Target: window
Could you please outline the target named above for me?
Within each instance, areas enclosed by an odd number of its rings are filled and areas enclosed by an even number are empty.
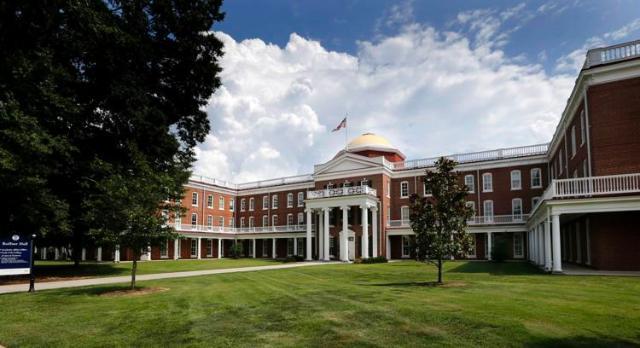
[[[252,228],[253,228],[255,224],[254,223],[254,217],[249,217],[249,226],[247,227]]]
[[[297,197],[297,205],[298,207],[302,207],[304,204],[304,192],[298,192]]]
[[[297,216],[297,224],[299,225],[303,225],[305,223],[304,220],[304,214],[302,213],[298,213]]]
[[[294,224],[294,219],[293,214],[289,213],[288,215],[287,213],[287,226],[295,225]]]
[[[483,204],[483,208],[484,218],[486,222],[492,222],[493,220],[494,213],[493,208],[493,201],[491,200],[485,200]]]
[[[213,208],[213,195],[208,195],[207,200],[207,207],[209,208]]]
[[[540,201],[540,197],[533,197],[532,200],[532,211]]]
[[[219,217],[219,225],[220,227],[224,227],[224,217]]]
[[[206,256],[208,257],[212,257],[212,246],[213,240],[211,239],[207,239],[206,241],[205,239],[206,247]]]
[[[262,226],[264,227],[268,226],[268,217],[267,215],[263,215],[262,222]]]
[[[329,253],[331,257],[335,257],[336,253],[335,239],[332,235],[330,238],[329,251]]]
[[[228,221],[228,226],[230,227],[234,227],[235,223],[235,220],[232,218],[231,217]]]
[[[407,258],[411,256],[411,241],[409,236],[402,236],[402,256],[403,258]]]
[[[491,192],[493,191],[493,187],[492,174],[490,173],[485,173],[482,175],[483,183],[483,192]]]
[[[255,200],[252,196],[249,200],[249,211],[254,211],[255,207]]]
[[[287,208],[292,208],[293,206],[293,193],[288,193],[287,196]]]
[[[197,192],[193,192],[192,195],[192,204],[193,206],[197,206],[198,204],[198,194]]]
[[[191,218],[191,224],[192,226],[196,226],[197,224],[197,215],[196,213],[192,213]]]
[[[292,256],[294,253],[294,242],[293,238],[288,238],[287,241],[287,256]]]
[[[576,133],[575,124],[571,129],[571,156],[572,158],[575,156],[576,152]]]
[[[207,218],[207,225],[210,230],[213,225],[213,217],[212,215],[208,215]]]
[[[410,218],[410,214],[409,207],[407,206],[402,206],[401,209],[401,219],[403,223],[408,223]]]
[[[360,186],[370,186],[370,182],[369,180],[365,178],[366,179],[361,180],[360,182]]]
[[[471,193],[475,192],[475,189],[474,176],[470,174],[469,175],[465,175],[464,180],[464,182],[467,187],[469,192]]]
[[[176,229],[180,229],[181,227],[181,219],[180,212],[176,212],[175,214],[174,221],[175,227]]]
[[[511,182],[511,190],[519,190],[522,188],[521,175],[521,171],[519,170],[514,170],[510,172]]]
[[[541,176],[541,169],[539,168],[534,168],[530,170],[531,178],[531,188],[538,188],[542,187]]]
[[[235,201],[232,197],[229,201],[229,209],[232,213],[234,211],[235,207]]]
[[[246,202],[245,198],[242,198],[241,200],[241,204],[240,211],[244,212],[246,208]]]
[[[225,200],[223,196],[220,196],[219,198],[218,209],[220,210],[224,210],[225,202]]]
[[[522,205],[522,199],[520,198],[515,198],[513,199],[512,200],[512,211],[513,219],[516,220],[522,220],[522,210],[523,212]]]
[[[262,209],[264,210],[268,210],[269,204],[269,199],[267,195],[263,196],[262,205]]]
[[[515,232],[517,233],[513,233],[513,252],[514,258],[522,258],[523,256],[523,233],[519,232]]]
[[[278,197],[277,195],[273,195],[272,198],[272,209],[277,209],[279,204]]]
[[[272,226],[277,226],[278,224],[278,216],[276,215],[272,215]]]
[[[269,254],[269,244],[271,244],[266,241],[268,241],[267,239],[263,239],[262,244],[262,253],[263,257],[267,257]]]
[[[160,244],[160,257],[163,258],[168,258],[168,241],[166,241]]]
[[[403,181],[400,185],[400,190],[401,198],[407,198],[409,195],[409,185],[407,181]]]
[[[465,204],[468,208],[472,209],[473,213],[472,217],[473,216],[475,217],[476,212],[475,203],[474,201],[468,201]]]
[[[581,140],[580,145],[582,145],[585,143],[586,139],[586,129],[585,114],[583,109],[580,116],[580,124],[581,136]]]
[[[430,188],[428,188],[426,182],[423,181],[423,192],[424,196],[432,196],[432,192]]]
[[[197,257],[197,240],[195,239],[191,239],[191,253],[190,253],[192,258]]]
[[[245,226],[245,217],[241,217],[240,220],[240,228],[244,228]]]
[[[306,238],[299,238],[298,241],[297,246],[298,250],[297,251],[297,255],[305,255],[305,249],[304,251],[306,244]]]

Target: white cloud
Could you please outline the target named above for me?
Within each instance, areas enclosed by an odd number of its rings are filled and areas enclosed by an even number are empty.
[[[475,34],[437,30],[432,27],[407,23],[396,35],[359,43],[357,55],[328,51],[318,42],[293,34],[284,48],[255,39],[238,42],[227,34],[217,33],[225,45],[222,76],[223,86],[212,97],[207,108],[213,131],[197,151],[198,161],[195,167],[197,173],[240,182],[312,172],[314,164],[327,161],[344,146],[344,134],[329,132],[348,112],[350,137],[369,131],[385,136],[411,159],[451,153],[530,144],[549,141],[572,86],[574,77],[565,75],[549,76],[542,67],[507,57],[495,42],[503,39],[499,24],[473,22],[487,17],[487,13],[465,13],[457,18]],[[515,9],[501,17],[513,18],[519,10]],[[490,18],[501,18],[500,13],[493,13]],[[483,44],[473,45],[479,39]]]

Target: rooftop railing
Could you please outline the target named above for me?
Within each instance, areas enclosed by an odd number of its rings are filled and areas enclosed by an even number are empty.
[[[522,157],[528,156],[543,155],[547,153],[548,147],[549,144],[539,144],[535,145],[507,148],[468,153],[448,155],[444,157],[454,160],[459,163],[465,163],[483,161],[495,160]],[[436,161],[442,156],[399,162],[393,162],[393,169],[399,170],[430,167],[434,166]]]
[[[307,191],[307,199],[316,199],[323,198],[344,196],[357,195],[366,195],[377,196],[377,191],[371,187],[362,185],[363,186],[355,186],[335,188],[321,190],[311,191]]]
[[[583,69],[589,68],[597,65],[610,63],[640,57],[640,39],[635,41],[601,48],[592,49],[588,51]]]
[[[564,179],[554,179],[543,195],[544,199],[579,197],[599,196],[604,195],[611,195],[635,193],[640,193],[640,173],[634,174],[626,174],[578,178]]]
[[[189,178],[192,181],[214,185],[231,189],[236,190],[258,188],[288,184],[308,182],[312,182],[313,178],[312,174],[305,174],[294,176],[284,177],[273,179],[250,182],[237,184],[226,181],[199,175],[193,175]]]

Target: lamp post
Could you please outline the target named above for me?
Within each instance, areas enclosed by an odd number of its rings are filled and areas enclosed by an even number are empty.
[[[28,292],[35,292],[35,281],[34,266],[33,268],[34,262],[34,250],[35,244],[36,234],[32,234],[31,236],[30,251],[30,283]]]

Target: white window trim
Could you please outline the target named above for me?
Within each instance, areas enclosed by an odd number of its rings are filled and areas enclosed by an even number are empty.
[[[464,176],[464,184],[468,187],[470,188],[469,193],[475,193],[475,179],[473,174],[468,174]],[[467,183],[467,178],[471,178],[471,185],[470,187]]]
[[[493,217],[495,216],[493,200],[484,200],[483,203],[483,210],[482,215],[486,221],[493,221]],[[487,208],[487,203],[490,203],[491,207],[491,215],[489,215],[488,216],[486,206]]]
[[[279,199],[277,194],[271,197],[271,208],[275,210],[276,209],[278,209],[279,205]]]
[[[244,228],[245,226],[245,217],[241,217],[240,220],[240,228]]]
[[[297,197],[297,206],[299,207],[303,207],[304,205],[304,192],[298,192]]]
[[[225,202],[225,200],[223,196],[221,196],[219,197],[218,208],[220,210],[224,210]]]
[[[275,220],[278,220],[278,216],[277,214],[273,214],[271,220],[271,226],[276,226],[278,221]]]
[[[432,193],[428,193],[427,190],[426,186],[426,182],[423,181],[423,196],[426,197],[430,197],[434,195]]]
[[[481,192],[493,192],[493,178],[492,173],[483,173],[482,176],[482,187],[483,191]],[[485,178],[490,178],[490,188],[487,188],[486,185],[487,182]]]
[[[402,181],[400,184],[400,198],[408,198],[409,196],[409,182],[407,181]],[[403,195],[403,185],[406,185],[406,195]]]
[[[243,212],[246,210],[246,199],[244,198],[242,198],[240,202],[240,211]]]
[[[287,226],[291,226],[294,225],[293,213],[292,215],[292,213],[288,213],[287,216]]]
[[[198,255],[197,250],[197,240],[195,239],[191,239],[190,252],[190,258],[197,258]]]
[[[523,190],[522,189],[522,172],[519,170],[512,170],[510,173],[510,181],[511,191]],[[514,177],[513,177],[517,172],[518,177],[518,181],[517,181],[519,186],[517,187],[514,186]]]
[[[192,213],[191,216],[191,225],[193,226],[197,226],[197,220],[198,222],[197,213]],[[194,216],[195,218],[195,225],[194,222]]]
[[[297,224],[299,225],[303,225],[304,223],[304,214],[302,213],[298,213],[297,216]]]
[[[252,196],[249,200],[249,211],[254,211],[255,209],[255,200]]]
[[[160,248],[160,258],[168,258],[169,254],[169,242],[168,240],[164,242],[165,249],[164,247],[164,254],[162,248]]]
[[[249,222],[248,227],[251,228],[255,227],[255,220],[253,216],[251,216],[250,218],[249,216],[248,224]]]
[[[213,201],[214,203],[214,195],[208,195],[207,200],[207,207],[212,209],[214,206]]]
[[[531,188],[541,188],[542,186],[542,173],[541,168],[532,168],[530,171],[530,182]],[[538,178],[539,176],[539,185],[534,185],[534,172],[538,172],[539,173]]]
[[[408,258],[411,256],[409,251],[409,254],[405,254],[405,239],[409,244],[409,248],[407,249],[411,250],[410,249],[411,244],[410,237],[406,235],[402,235],[404,236],[401,236],[401,257],[404,258]]]
[[[513,235],[513,256],[515,260],[517,258],[520,259],[524,257],[524,240],[523,233],[521,232],[515,232]],[[515,243],[516,236],[518,236],[520,240],[520,252],[518,255],[516,252],[516,241]]]
[[[515,209],[516,205],[516,202],[519,202],[520,208],[520,219],[522,219],[523,213],[523,203],[521,198],[513,198],[512,201],[512,216],[516,219]]]
[[[403,205],[405,206],[401,206],[400,217],[402,222],[403,221],[410,221],[409,219],[410,213],[409,206]],[[404,219],[404,216],[403,211],[404,211],[406,210],[408,211],[407,218],[408,219]]]
[[[268,215],[263,215],[262,222],[262,227],[267,227],[269,222],[269,220]],[[266,225],[265,223],[266,221]]]
[[[270,196],[267,195],[263,196],[262,206],[262,210],[268,210],[269,206],[269,197]]]
[[[198,193],[196,192],[192,192],[192,206],[198,206],[198,199],[199,201]],[[193,202],[194,200],[195,197],[195,203]]]
[[[294,197],[293,193],[288,193],[287,196],[287,208],[293,208],[294,204],[293,201]]]

